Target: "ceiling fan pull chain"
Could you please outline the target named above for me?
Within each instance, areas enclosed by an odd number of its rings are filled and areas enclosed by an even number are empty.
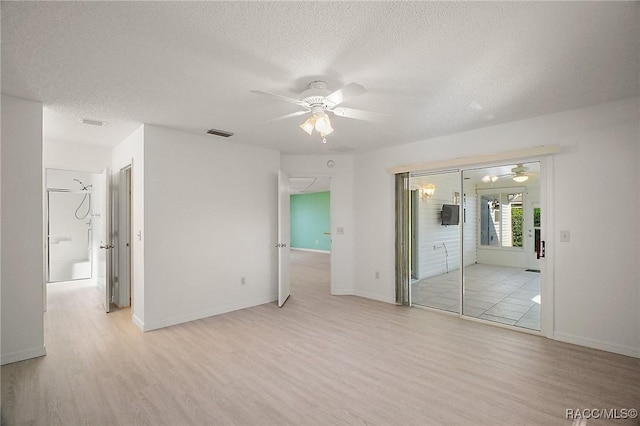
[[[324,144],[326,144],[327,143],[326,138],[327,137],[323,137],[322,142]]]

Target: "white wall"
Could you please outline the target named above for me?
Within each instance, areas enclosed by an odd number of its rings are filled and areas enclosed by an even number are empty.
[[[546,213],[552,215],[554,226],[547,238],[547,256],[553,256],[555,275],[554,335],[557,339],[640,357],[640,272],[638,263],[640,248],[638,213],[640,207],[638,166],[639,146],[639,119],[640,97],[499,125],[401,146],[367,152],[355,156],[355,217],[356,229],[355,250],[356,292],[379,300],[394,301],[394,178],[388,169],[394,166],[501,152],[542,145],[561,144],[562,152],[556,155],[552,163],[552,209]],[[571,243],[559,243],[559,230],[571,230]],[[376,269],[380,269],[380,280],[370,279]],[[606,217],[610,219],[605,226],[594,226]],[[589,177],[587,186],[575,176]],[[614,219],[611,215],[612,205],[618,213]]]
[[[2,119],[1,134],[1,255],[1,364],[8,363],[45,355],[43,314],[44,304],[43,223],[42,210],[43,206],[42,139],[42,104],[2,95],[1,100],[1,115]]]
[[[280,165],[280,152],[246,145],[210,136],[194,135],[145,124],[144,133],[144,157],[145,297],[144,331],[273,301],[276,297],[276,279],[277,171]],[[241,277],[246,277],[246,284],[241,286]]]
[[[428,182],[435,185],[436,189],[431,198],[423,197],[419,198],[418,207],[418,264],[419,280],[447,273],[459,269],[461,261],[460,250],[460,225],[443,226],[441,220],[441,213],[443,204],[454,204],[454,192],[461,193],[460,184],[460,174],[455,172],[438,174],[420,178],[424,182]],[[459,218],[462,224],[462,211]]]
[[[556,335],[559,339],[640,357],[640,306],[637,302],[640,291],[640,265],[637,261],[640,242],[640,227],[638,222],[640,207],[637,188],[640,184],[638,161],[640,146],[640,99],[635,99],[567,113],[566,121],[573,124],[572,133],[559,135],[567,149],[555,157],[554,174],[555,209],[554,213],[556,226],[552,241],[556,248],[555,323]],[[587,184],[576,183],[576,176],[582,176],[585,170],[593,172]],[[570,230],[571,242],[559,242],[560,230]]]
[[[354,248],[355,226],[353,219],[353,195],[355,191],[353,185],[353,156],[343,154],[341,155],[315,155],[311,156],[297,155],[281,155],[282,169],[292,177],[331,177],[330,200],[331,240],[331,295],[355,295],[354,276]],[[333,167],[326,166],[329,159],[335,163]],[[343,228],[344,234],[338,234],[336,228]]]
[[[71,170],[99,173],[103,171],[106,167],[110,167],[111,161],[111,149],[97,145],[68,143],[45,140],[43,143],[43,165],[45,169],[50,168],[54,169]]]
[[[144,147],[145,126],[141,126],[133,132],[112,150],[111,165],[112,174],[116,174],[125,167],[131,166],[132,215],[131,220],[133,238],[131,251],[132,301],[132,314],[134,323],[144,330],[145,318],[145,252],[144,248],[145,232],[144,216],[145,212]]]

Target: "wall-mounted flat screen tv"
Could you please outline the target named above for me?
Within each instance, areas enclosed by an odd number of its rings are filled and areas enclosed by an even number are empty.
[[[459,225],[459,206],[457,205],[443,204],[442,208],[441,217],[441,221],[442,225]]]

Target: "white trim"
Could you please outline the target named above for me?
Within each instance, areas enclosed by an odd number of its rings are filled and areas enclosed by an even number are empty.
[[[145,331],[145,327],[144,323],[140,318],[135,315],[132,315],[132,321],[141,331]]]
[[[303,248],[292,247],[289,249],[293,250],[311,252],[322,253],[326,254],[330,254],[332,252],[328,250],[322,250]]]
[[[274,302],[278,300],[278,298],[275,294],[268,297],[256,299],[230,305],[218,307],[213,309],[182,315],[173,316],[156,322],[142,324],[142,330],[146,332],[158,329],[180,324],[213,316],[251,307]]]
[[[508,324],[476,317],[461,314],[459,316],[461,319],[501,328],[537,336],[544,337],[541,332],[541,331],[515,325]]]
[[[408,165],[402,165],[391,168],[389,172],[393,174],[409,172],[447,169],[484,163],[489,163],[547,155],[554,154],[560,152],[560,145],[555,144],[553,145],[546,145],[496,153],[492,153],[474,156],[420,163]]]
[[[555,249],[553,244],[555,232],[554,229],[554,215],[550,212],[555,212],[553,186],[554,179],[553,170],[553,156],[548,156],[540,160],[540,206],[542,210],[541,236],[541,240],[545,241],[545,257],[540,259],[540,289],[541,299],[540,325],[542,335],[548,338],[554,339],[555,322],[554,318],[555,314]]]
[[[386,303],[395,304],[395,298],[393,297],[387,297],[366,291],[358,290],[354,291],[354,295],[360,297]]]
[[[6,354],[2,354],[0,363],[3,365],[25,360],[43,356],[47,355],[46,354],[46,348],[44,345],[39,347],[23,350],[18,351]]]
[[[555,332],[555,340],[577,345],[619,354],[636,358],[640,358],[640,348],[635,348],[630,346],[622,345],[574,335],[567,333]]]
[[[460,318],[461,318],[460,314],[457,312],[447,311],[447,310],[435,308],[423,305],[417,304],[411,304],[410,307],[412,308],[416,308],[435,313],[436,314],[447,315],[451,317]]]
[[[356,295],[354,290],[352,289],[339,289],[335,291],[331,291],[331,295],[334,296],[354,296]]]

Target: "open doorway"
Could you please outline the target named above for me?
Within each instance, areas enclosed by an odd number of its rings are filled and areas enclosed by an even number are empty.
[[[290,231],[291,235],[290,246],[291,277],[293,290],[298,286],[312,286],[316,283],[316,288],[308,290],[330,293],[330,283],[328,288],[323,287],[330,281],[331,269],[331,194],[330,189],[331,179],[327,177],[290,177]]]
[[[82,280],[95,280],[97,276],[97,242],[99,238],[95,231],[101,217],[98,205],[93,197],[100,174],[72,170],[46,169],[45,174],[46,201],[45,212],[45,251],[46,283],[53,283]]]

